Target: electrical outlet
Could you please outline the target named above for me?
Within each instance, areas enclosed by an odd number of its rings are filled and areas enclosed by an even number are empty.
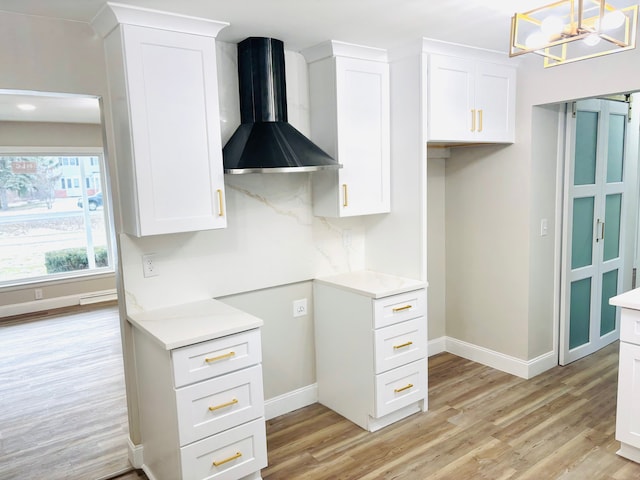
[[[34,289],[34,294],[35,300],[39,300],[43,299],[43,292],[41,288],[38,288]]]
[[[142,256],[142,260],[143,272],[144,277],[149,277],[158,276],[159,274],[158,268],[156,262],[156,254],[146,254]]]
[[[294,317],[298,317],[307,315],[307,298],[297,300],[293,301],[293,315]]]

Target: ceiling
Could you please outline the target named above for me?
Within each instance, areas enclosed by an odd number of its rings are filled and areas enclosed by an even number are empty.
[[[265,36],[277,38],[284,42],[287,49],[297,51],[329,39],[376,47],[389,48],[423,37],[433,38],[503,51],[508,49],[510,17],[517,11],[522,11],[545,4],[547,0],[295,0],[119,0],[118,3],[207,18],[230,23],[219,35],[219,40],[236,43],[248,36]],[[0,10],[84,22],[89,22],[106,2],[105,0],[2,0]]]
[[[298,51],[330,39],[380,48],[390,48],[416,41],[424,37],[465,44],[506,52],[508,50],[510,18],[516,11],[523,11],[545,4],[546,0],[408,0],[119,0],[118,3],[222,21],[230,23],[217,37],[221,41],[236,43],[249,36],[261,36],[277,38],[283,41],[287,50]],[[0,11],[70,20],[89,23],[107,0],[1,0]],[[31,112],[18,112],[14,101],[10,103],[9,98],[0,91],[0,119],[23,121],[48,121],[51,116],[59,118],[64,112],[49,113],[51,108],[61,108],[70,103],[66,102],[58,104],[51,98],[37,97],[18,100],[24,103],[46,103],[48,110],[43,107]],[[96,123],[100,121],[95,111],[91,112],[75,101],[74,109],[64,114],[65,121]]]

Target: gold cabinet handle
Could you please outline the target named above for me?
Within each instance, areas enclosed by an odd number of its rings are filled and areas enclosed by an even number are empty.
[[[410,346],[414,343],[411,341],[409,341],[403,344],[393,346],[393,349],[399,349]]]
[[[234,356],[235,356],[235,352],[231,350],[231,352],[218,356],[214,357],[205,358],[205,362],[210,363],[218,361],[224,359],[230,358]]]
[[[241,452],[237,452],[236,454],[232,456],[222,460],[213,462],[213,465],[217,467],[224,464],[232,461],[241,457],[242,453]]]
[[[347,184],[343,184],[342,186],[343,190],[343,207],[347,207],[348,205],[348,189]]]
[[[474,132],[476,129],[476,110],[472,108],[471,113],[472,124],[470,132]]]
[[[214,411],[228,407],[234,405],[238,403],[238,400],[234,398],[230,401],[219,405],[213,406],[209,406],[208,409],[210,411]]]
[[[394,389],[395,394],[396,393],[399,393],[406,390],[413,388],[414,385],[409,383],[409,384],[404,387],[398,389]]]
[[[223,196],[222,189],[217,189],[218,198],[219,206],[219,215],[220,217],[224,216],[224,209]]]
[[[402,311],[411,309],[412,307],[412,305],[407,305],[400,307],[396,307],[391,310],[394,312],[394,313]]]
[[[478,124],[479,124],[478,128],[478,132],[482,132],[483,128],[483,111],[484,110],[480,109],[478,111]]]

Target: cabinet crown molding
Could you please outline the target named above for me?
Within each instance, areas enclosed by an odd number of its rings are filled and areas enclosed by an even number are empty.
[[[151,9],[111,2],[107,2],[91,21],[92,28],[104,38],[119,24],[125,24],[169,30],[177,32],[214,37],[225,27],[230,23]]]
[[[308,64],[320,60],[333,56],[348,57],[367,60],[383,62],[388,62],[387,51],[384,49],[359,45],[333,40],[329,40],[315,46],[305,49],[300,52],[305,58]]]
[[[487,49],[434,39],[428,38],[422,38],[389,51],[389,57],[390,61],[396,61],[404,58],[417,56],[423,54],[439,54],[451,56],[457,56],[467,58],[471,55],[478,60],[494,63],[502,64],[514,67],[518,67],[520,60],[518,59],[510,58],[506,52]]]

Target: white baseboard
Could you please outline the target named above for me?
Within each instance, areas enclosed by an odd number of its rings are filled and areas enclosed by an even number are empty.
[[[435,339],[429,340],[428,345],[427,351],[429,357],[446,351],[446,337],[443,336]]]
[[[552,351],[530,360],[526,361],[450,337],[444,336],[428,341],[428,355],[432,356],[444,352],[450,353],[525,379],[529,379],[557,365],[557,355]],[[317,383],[308,386],[292,391],[265,401],[265,418],[268,420],[318,402],[318,394]]]
[[[482,364],[496,369],[525,379],[529,379],[557,365],[557,355],[552,351],[528,361],[520,359],[450,337],[446,337],[445,342],[445,347],[446,351],[453,354]]]
[[[266,420],[270,419],[312,404],[318,402],[318,395],[317,384],[313,384],[270,399],[265,401],[265,416]]]
[[[0,318],[5,317],[30,313],[77,305],[84,305],[94,303],[109,301],[117,299],[117,294],[115,289],[77,294],[59,297],[50,298],[15,304],[0,306]]]
[[[127,439],[128,453],[128,459],[130,463],[134,468],[139,469],[143,467],[143,444],[136,445],[132,442],[130,438]]]

